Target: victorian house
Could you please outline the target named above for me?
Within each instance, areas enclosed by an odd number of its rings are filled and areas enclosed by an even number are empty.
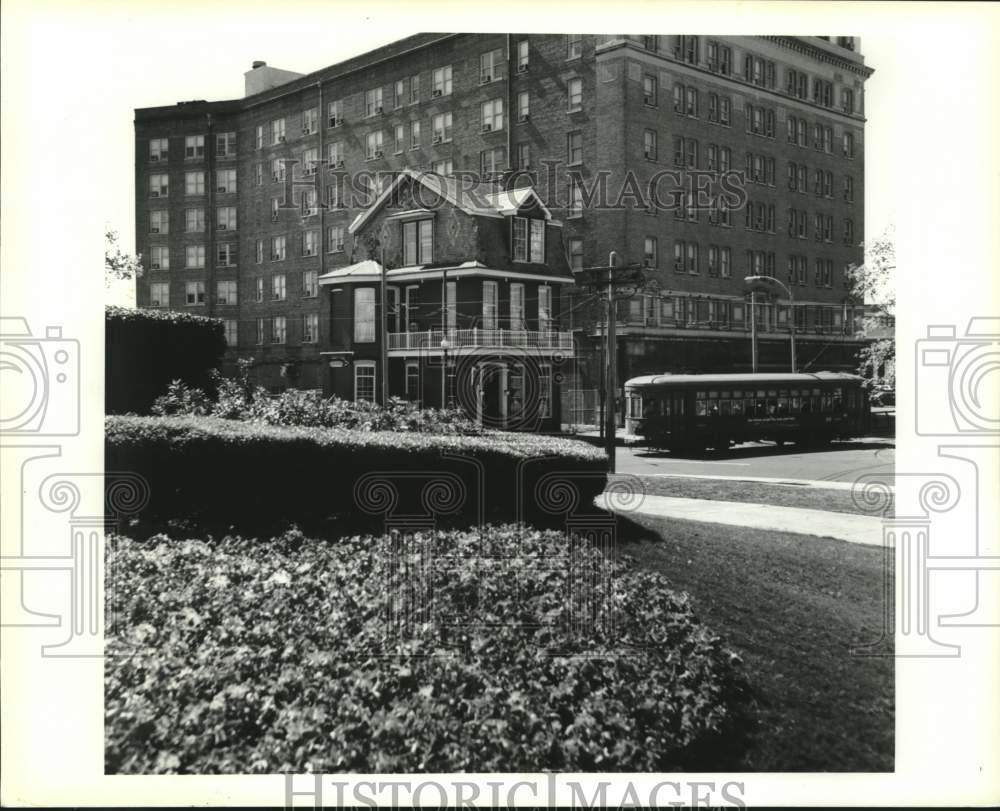
[[[324,382],[325,393],[351,399],[405,398],[427,407],[458,406],[485,425],[524,430],[560,430],[560,383],[574,354],[572,332],[560,330],[561,286],[573,283],[563,245],[562,228],[530,187],[507,190],[490,183],[469,183],[433,173],[403,170],[349,226],[355,261],[319,277],[320,296],[327,298],[330,327],[321,340],[320,352],[329,369]]]

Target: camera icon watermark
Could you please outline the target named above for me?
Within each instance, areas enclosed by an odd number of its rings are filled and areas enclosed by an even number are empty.
[[[957,337],[955,325],[930,325],[927,337],[916,342],[916,387],[915,396],[916,434],[923,436],[995,435],[1000,433],[1000,317],[975,317],[970,319],[964,335]],[[937,392],[947,392],[947,401],[943,399]],[[921,399],[921,390],[926,392]]]
[[[2,317],[0,321],[0,388],[4,390],[3,409],[0,413],[0,435],[78,436],[80,429],[80,348],[77,340],[62,338],[62,327],[47,326],[44,338],[33,336],[25,319],[18,317]]]

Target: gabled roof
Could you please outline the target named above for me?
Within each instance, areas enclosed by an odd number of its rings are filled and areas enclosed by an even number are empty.
[[[448,176],[406,168],[401,170],[388,187],[382,191],[369,208],[357,215],[349,227],[349,233],[355,234],[393,197],[402,184],[409,181],[419,183],[468,215],[493,218],[501,218],[512,215],[528,204],[536,204],[544,213],[546,221],[551,219],[551,214],[533,189],[528,187],[498,191],[494,183],[482,182],[471,183]]]

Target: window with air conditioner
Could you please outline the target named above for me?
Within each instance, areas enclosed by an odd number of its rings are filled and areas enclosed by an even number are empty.
[[[481,111],[482,129],[484,132],[497,131],[503,129],[503,103],[502,98],[484,102],[481,106]]]

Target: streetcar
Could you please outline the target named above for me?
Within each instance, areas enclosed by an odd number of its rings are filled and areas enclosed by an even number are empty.
[[[870,406],[862,377],[845,373],[818,372],[773,374],[657,374],[632,378],[625,383],[627,442],[674,451],[696,452],[709,448],[723,450],[735,444],[761,440],[811,445],[865,435],[870,427]]]

